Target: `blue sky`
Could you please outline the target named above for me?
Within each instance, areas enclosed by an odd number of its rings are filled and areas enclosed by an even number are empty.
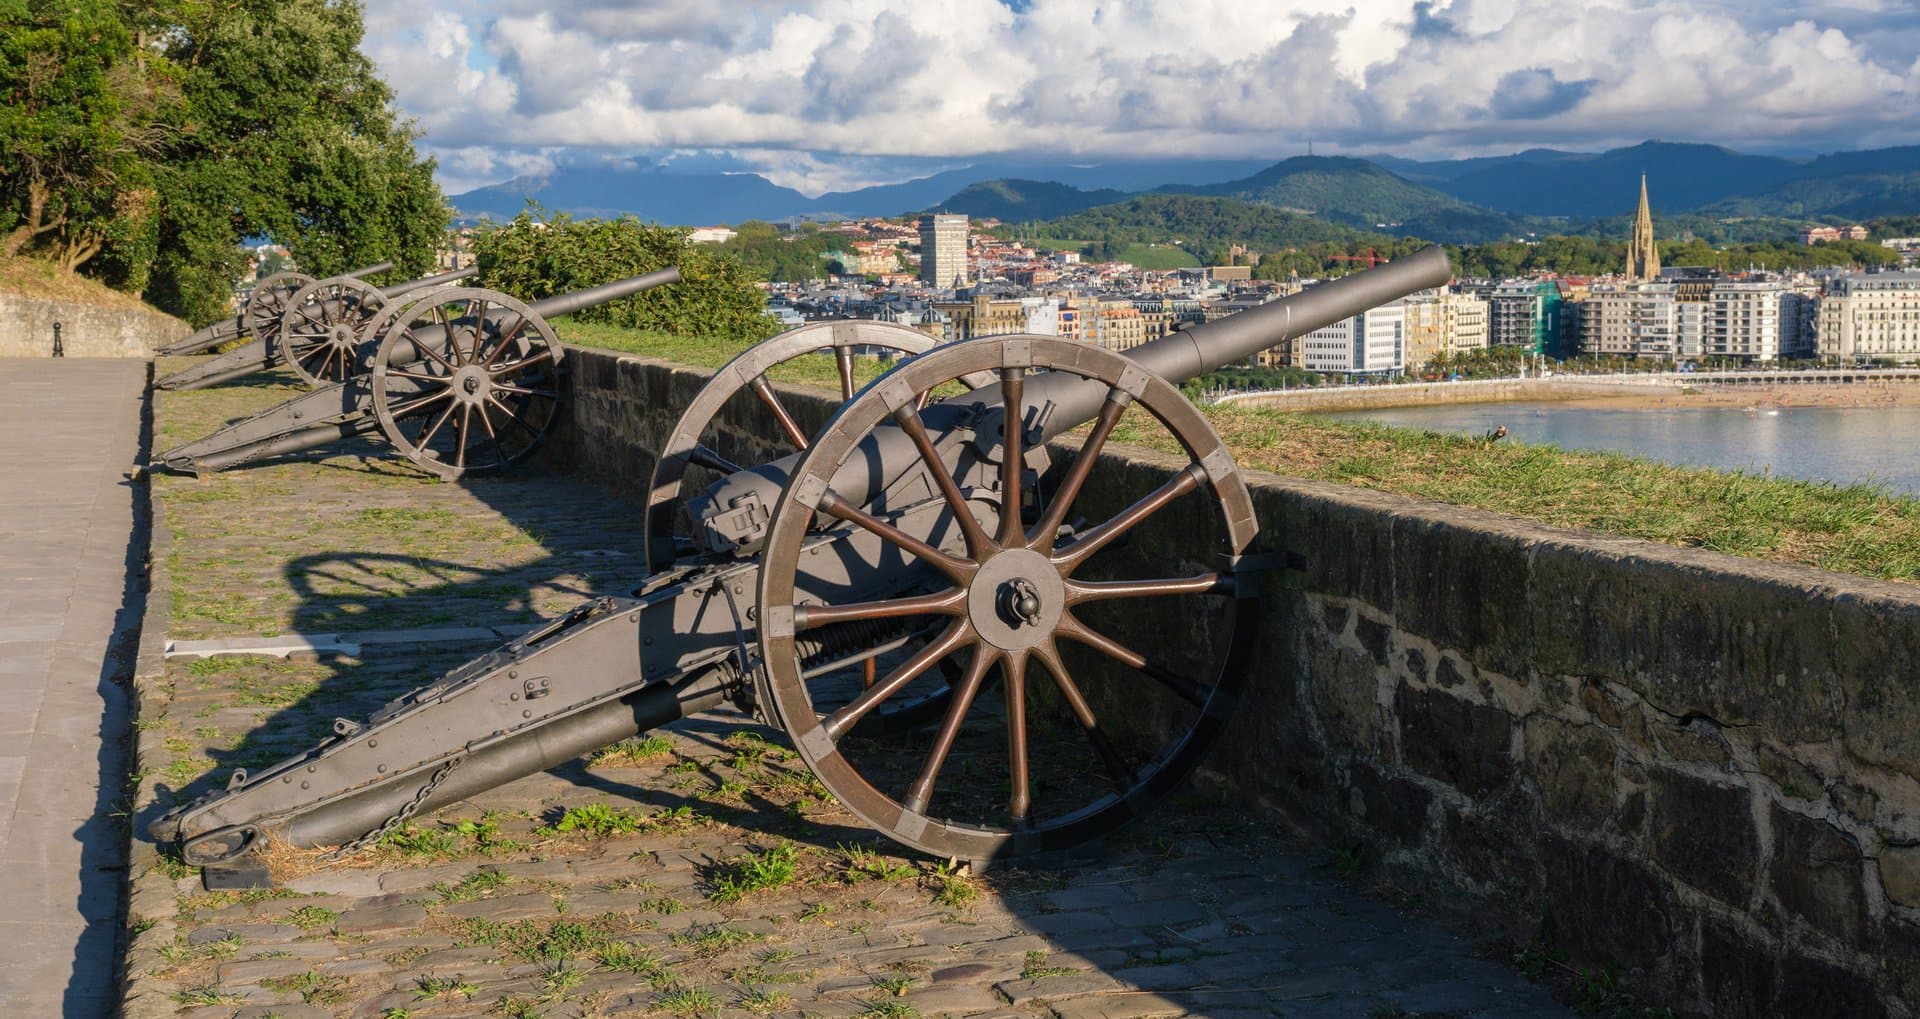
[[[1489,154],[1539,145],[1590,150],[1652,138],[1715,142],[1753,151],[1808,152],[1920,143],[1920,5],[1910,0],[1419,0],[820,0],[661,0],[559,4],[538,0],[426,0],[412,5],[369,3],[367,49],[421,128],[449,193],[574,161],[635,158],[759,172],[810,193],[892,180],[993,155],[1103,161],[1132,158],[1221,157],[1280,158],[1305,150],[1432,157]]]

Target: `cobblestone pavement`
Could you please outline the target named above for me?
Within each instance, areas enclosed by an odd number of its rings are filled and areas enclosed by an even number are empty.
[[[1329,853],[1291,843],[1244,813],[1193,794],[1081,860],[976,875],[897,852],[829,800],[774,733],[728,715],[704,716],[417,819],[359,857],[339,862],[288,849],[273,855],[284,886],[269,892],[203,892],[197,875],[136,844],[127,1015],[353,1017],[670,1015],[679,1016],[1536,1016],[1565,1014],[1548,994],[1452,931],[1363,895]],[[586,596],[632,585],[638,520],[630,507],[565,479],[536,473],[466,487],[430,481],[365,446],[327,458],[231,472],[208,481],[156,478],[155,495],[171,534],[163,563],[175,636],[230,637],[281,631],[497,624],[548,617]],[[226,657],[149,669],[140,704],[140,817],[310,744],[336,715],[355,717],[483,649],[439,647],[317,658]],[[284,396],[264,388],[161,396],[162,440],[191,438],[222,419]]]

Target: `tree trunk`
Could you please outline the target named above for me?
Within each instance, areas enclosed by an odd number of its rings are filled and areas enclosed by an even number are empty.
[[[0,245],[0,257],[10,258],[16,255],[35,237],[59,227],[65,223],[65,217],[59,217],[51,221],[45,219],[45,207],[50,198],[50,190],[44,182],[36,180],[28,184],[28,214],[26,222],[12,231]]]

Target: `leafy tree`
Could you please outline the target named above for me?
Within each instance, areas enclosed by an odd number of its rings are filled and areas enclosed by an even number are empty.
[[[63,268],[73,270],[93,260],[110,242],[136,246],[151,236],[155,192],[148,157],[158,140],[157,117],[166,83],[163,74],[137,59],[134,39],[113,3],[102,0],[0,0],[0,217],[0,257],[11,257],[31,248],[49,255]]]
[[[687,241],[689,230],[643,223],[630,215],[614,219],[576,219],[532,206],[509,223],[483,231],[474,238],[473,251],[483,285],[529,301],[612,282],[671,266],[678,266],[685,281],[582,311],[575,316],[579,320],[699,336],[719,336],[757,340],[778,330],[777,321],[763,313],[765,297],[735,259]]]
[[[44,254],[200,323],[222,315],[244,259],[236,244],[245,236],[267,236],[287,245],[304,270],[322,275],[386,259],[408,274],[426,270],[449,215],[432,177],[433,164],[414,153],[414,129],[392,110],[392,94],[358,48],[365,30],[358,0],[0,0],[0,255]]]

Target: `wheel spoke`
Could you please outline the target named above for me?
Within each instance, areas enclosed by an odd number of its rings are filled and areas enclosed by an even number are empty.
[[[410,341],[415,350],[437,363],[447,370],[448,375],[454,374],[455,366],[439,352],[434,350],[427,344],[416,338]],[[444,327],[441,339],[451,347],[452,343],[450,329]]]
[[[841,346],[834,349],[843,400],[850,400],[855,393],[854,364],[853,350],[849,347]]]
[[[410,372],[400,369],[388,368],[387,375],[398,377],[420,382],[443,383],[447,381],[446,377],[428,374]]]
[[[959,615],[965,608],[966,594],[962,589],[954,588],[944,591],[925,595],[833,606],[796,605],[794,626],[797,631],[853,620],[869,620],[928,614]]]
[[[496,453],[498,465],[503,466],[508,463],[510,459],[500,441],[499,437],[487,411],[487,406],[483,403],[476,408],[481,423],[491,445]]]
[[[495,367],[486,368],[490,376],[497,378],[502,375],[508,374],[545,361],[550,361],[552,356],[551,349],[544,348],[518,361],[511,362]]]
[[[496,338],[493,343],[485,345],[480,352],[479,359],[483,365],[488,364],[492,358],[504,351],[509,343],[516,338],[527,323],[527,318],[515,312],[516,320],[513,329],[509,331],[496,331]]]
[[[977,640],[964,620],[956,619],[938,636],[870,688],[822,720],[821,728],[829,738],[835,741],[886,700],[915,680],[929,668],[968,642]]]
[[[1022,516],[1023,498],[1022,482],[1024,462],[1024,368],[1001,368],[1001,385],[1003,406],[1002,423],[1003,438],[1001,472],[1001,517],[997,540],[1004,547],[1018,542],[1023,536]]]
[[[851,522],[940,570],[956,581],[965,582],[977,568],[974,563],[950,555],[884,521],[877,518],[852,505],[836,493],[829,491],[820,500],[819,509],[837,518]]]
[[[784,406],[777,394],[763,375],[752,380],[750,387],[754,393],[771,411],[790,442],[797,450],[806,450],[809,444],[805,433]]]
[[[501,391],[532,397],[537,397],[549,400],[557,400],[558,396],[557,392],[549,390],[525,388],[508,384],[495,382],[494,388]]]
[[[1177,498],[1198,488],[1204,471],[1198,464],[1192,464],[1158,488],[1078,539],[1057,554],[1054,558],[1068,573],[1077,568],[1092,555]]]
[[[924,814],[939,772],[950,754],[966,716],[987,672],[1000,654],[983,641],[976,641],[969,668],[957,688],[922,771],[910,787],[902,805],[907,811]]]
[[[399,404],[391,408],[392,417],[401,418],[420,413],[439,401],[450,398],[452,394],[451,388],[442,388],[439,392]]]
[[[527,435],[532,442],[536,444],[542,439],[540,433],[523,420],[519,412],[509,407],[494,397],[490,392],[486,397],[486,401],[501,409],[503,413],[508,415],[509,423],[518,428]]]
[[[1069,613],[1062,616],[1060,631],[1061,635],[1094,649],[1158,682],[1183,699],[1196,706],[1203,705],[1209,691],[1206,687],[1152,662],[1118,642],[1094,630],[1083,621]]]
[[[918,415],[913,408],[904,406],[894,412],[895,420],[911,439],[962,532],[969,555],[977,560],[983,557],[994,545],[969,508],[955,481],[942,462]]]
[[[1003,664],[1008,725],[1010,786],[1009,813],[1015,824],[1025,824],[1030,817],[1031,802],[1025,700],[1025,680],[1027,656],[1021,653],[1007,655]]]
[[[1055,538],[1101,451],[1132,399],[1120,390],[1110,390],[1093,427],[1048,503],[1044,516],[1029,535],[1030,546],[1048,552],[1052,551]]]
[[[430,442],[458,407],[457,403],[449,403],[445,410],[436,418],[430,427],[426,430],[417,444],[422,451],[426,450]]]
[[[1132,771],[1099,724],[1084,696],[1069,676],[1054,641],[1050,640],[1033,648],[1033,655],[1040,659],[1051,679],[1063,697],[1106,770],[1118,794],[1124,795],[1129,791],[1133,778]]]
[[[1191,594],[1220,594],[1231,595],[1235,593],[1235,578],[1230,574],[1211,573],[1187,578],[1167,578],[1089,582],[1067,581],[1067,602],[1068,606],[1100,600]]]
[[[455,458],[455,466],[464,468],[466,450],[472,410],[472,404],[463,404],[460,408],[461,414],[456,433]]]

